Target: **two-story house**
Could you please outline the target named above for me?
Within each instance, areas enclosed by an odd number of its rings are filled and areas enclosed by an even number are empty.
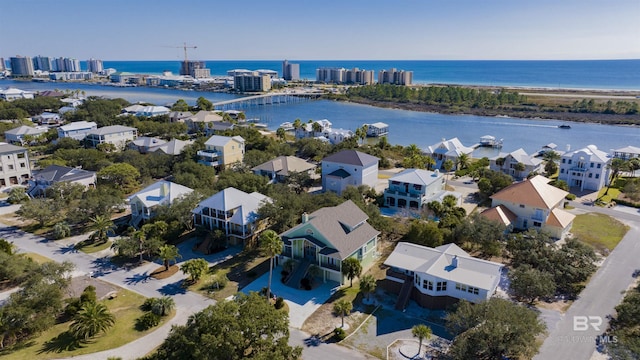
[[[23,125],[16,128],[5,131],[5,139],[8,143],[20,145],[26,144],[25,137],[31,141],[36,140],[41,137],[48,132],[48,128],[44,127],[33,127]]]
[[[198,162],[204,165],[223,168],[232,164],[242,162],[244,157],[245,149],[245,140],[240,136],[229,137],[216,135],[212,135],[204,144],[206,149],[197,152]]]
[[[358,151],[349,149],[338,152],[327,157],[322,160],[322,187],[324,192],[331,191],[340,194],[345,190],[347,186],[355,186],[366,185],[374,189],[378,180],[378,158]]]
[[[88,147],[96,148],[97,145],[106,143],[113,144],[117,150],[123,150],[128,142],[135,140],[137,137],[137,130],[136,128],[119,125],[114,125],[112,126],[108,126],[88,131],[84,141]]]
[[[445,190],[445,178],[437,169],[435,172],[419,169],[407,169],[389,178],[388,183],[388,187],[384,192],[384,202],[387,207],[394,209],[401,209],[405,208],[420,209],[425,205],[432,201],[437,200]]]
[[[301,125],[301,127],[295,130],[295,138],[320,137],[326,137],[324,134],[332,128],[332,123],[326,119],[321,119],[323,120],[318,120],[307,123]]]
[[[615,149],[612,150],[612,155],[614,158],[618,158],[626,161],[632,159],[637,158],[635,159],[640,158],[640,147],[630,146],[626,146],[626,147]]]
[[[32,175],[28,156],[28,152],[26,148],[5,143],[0,143],[0,188],[7,186],[17,185],[25,183],[30,179]]]
[[[152,152],[163,153],[169,155],[179,155],[183,151],[185,147],[194,143],[194,140],[186,140],[186,141],[175,139],[168,141],[168,142],[156,145],[149,148],[148,152]]]
[[[436,169],[441,169],[446,160],[451,160],[455,164],[460,155],[465,154],[470,156],[474,150],[472,147],[467,147],[462,144],[458,138],[454,138],[447,140],[442,138],[442,141],[427,147],[423,151],[424,154],[431,157],[436,163],[434,167]]]
[[[202,110],[195,114],[184,119],[184,121],[187,125],[190,132],[204,131],[208,129],[210,124],[223,122],[223,117],[215,112],[213,111],[208,111]],[[227,124],[231,125],[230,123]]]
[[[156,214],[156,209],[160,206],[169,205],[173,204],[175,200],[179,199],[193,192],[193,189],[165,180],[161,180],[143,189],[128,197],[128,201],[131,211],[131,218],[130,225],[137,226],[142,222],[152,219]]]
[[[563,210],[562,205],[568,192],[548,184],[551,180],[538,174],[537,176],[509,186],[492,195],[492,207],[502,206],[506,208],[518,218],[510,224],[516,229],[523,229],[533,228],[544,231],[556,238],[562,238],[570,231],[575,215]]]
[[[95,188],[97,179],[96,172],[84,170],[82,169],[56,165],[51,165],[39,171],[34,171],[33,177],[29,181],[30,188],[29,186],[28,194],[33,197],[46,195],[46,189],[55,184],[61,182],[65,182],[77,184],[84,186],[85,190],[91,188]]]
[[[598,149],[595,145],[588,145],[587,147],[577,150],[564,153],[561,158],[560,163],[560,171],[558,179],[566,182],[570,188],[576,188],[580,191],[587,190],[599,191],[603,187],[609,184],[609,170],[607,166],[609,159],[607,153]]]
[[[257,192],[254,192],[249,194],[234,188],[227,188],[200,202],[198,206],[192,212],[194,216],[194,224],[212,230],[219,229],[225,232],[230,244],[235,245],[242,245],[255,238],[262,229],[257,213],[258,209],[266,202],[272,202],[271,198]]]
[[[367,222],[368,217],[353,201],[349,200],[335,207],[326,207],[309,214],[302,214],[302,223],[285,232],[280,235],[284,243],[284,249],[279,258],[279,263],[289,258],[300,262],[298,268],[303,272],[311,265],[319,266],[323,280],[335,281],[343,285],[346,279],[342,273],[342,262],[348,258],[354,258],[360,261],[364,273],[374,262],[379,232]]]
[[[79,121],[78,122],[74,122],[58,127],[58,138],[71,138],[77,140],[82,141],[90,131],[97,129],[97,125],[95,122]]]
[[[523,179],[533,172],[542,172],[543,168],[543,160],[532,155],[529,155],[521,148],[509,153],[503,153],[501,152],[496,156],[490,159],[490,170],[499,171],[511,176],[516,179]]]
[[[144,137],[139,137],[132,141],[127,144],[128,148],[140,152],[141,154],[145,154],[149,152],[152,148],[163,145],[167,141],[157,138],[153,137],[149,137],[143,136]]]
[[[251,169],[254,174],[268,177],[271,182],[284,182],[289,175],[293,173],[306,173],[311,175],[316,167],[316,165],[294,156],[281,156],[254,167]]]
[[[421,306],[433,309],[443,309],[463,299],[475,303],[479,303],[487,300],[496,292],[501,276],[502,264],[475,258],[470,255],[454,244],[448,244],[433,248],[400,241],[384,263],[389,268],[382,286],[385,290],[399,294],[396,304],[396,309],[404,310],[410,298]]]

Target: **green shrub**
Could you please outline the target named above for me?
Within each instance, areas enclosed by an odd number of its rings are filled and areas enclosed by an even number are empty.
[[[136,319],[136,329],[139,331],[144,331],[153,327],[157,326],[160,322],[161,316],[153,313],[152,312],[148,312]]]
[[[90,285],[84,289],[82,295],[81,293],[80,300],[82,304],[84,304],[90,302],[95,303],[97,300],[96,289],[94,286]]]
[[[140,307],[141,310],[144,311],[151,311],[153,307],[153,306],[157,300],[157,298],[146,298],[144,302]]]
[[[336,327],[334,330],[334,334],[333,336],[336,341],[341,341],[345,339],[346,338],[346,334],[344,330],[342,328]]]
[[[277,297],[277,298],[275,302],[275,309],[282,309],[280,308],[284,307],[284,299],[281,297]]]
[[[576,199],[576,195],[575,194],[571,194],[571,193],[565,196],[567,197],[564,197],[568,200],[574,200]]]
[[[52,237],[56,240],[62,239],[70,236],[71,234],[71,230],[69,226],[66,222],[61,222],[54,225],[52,233]]]

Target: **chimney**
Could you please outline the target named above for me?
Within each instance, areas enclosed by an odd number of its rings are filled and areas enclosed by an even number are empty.
[[[303,225],[304,223],[308,222],[309,218],[308,214],[305,211],[302,215],[302,221]]]
[[[457,268],[458,264],[458,262],[457,255],[455,255],[452,260],[451,266],[454,268]]]

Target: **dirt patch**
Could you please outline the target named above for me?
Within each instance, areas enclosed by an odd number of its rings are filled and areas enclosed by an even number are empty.
[[[79,297],[82,293],[84,289],[88,286],[93,285],[96,289],[96,295],[98,299],[105,297],[108,293],[116,292],[120,289],[116,286],[108,283],[88,276],[79,276],[81,277],[76,277],[71,280],[71,283],[67,291],[70,298],[71,297]]]
[[[556,301],[550,302],[540,301],[536,303],[536,307],[551,310],[557,311],[563,313],[567,311],[572,304],[574,302],[570,300],[558,300]]]
[[[174,264],[174,265],[170,266],[168,270],[166,270],[164,266],[162,266],[153,271],[150,275],[152,277],[156,279],[160,280],[168,278],[172,276],[179,271],[179,267],[178,266]]]

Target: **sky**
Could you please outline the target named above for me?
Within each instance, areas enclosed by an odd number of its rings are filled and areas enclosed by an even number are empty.
[[[185,43],[198,48],[188,49],[189,59],[214,60],[439,60],[564,60],[589,59],[640,59],[640,0],[294,0],[0,0],[0,57],[41,55],[45,56],[111,60],[180,60],[185,55],[181,45]]]

